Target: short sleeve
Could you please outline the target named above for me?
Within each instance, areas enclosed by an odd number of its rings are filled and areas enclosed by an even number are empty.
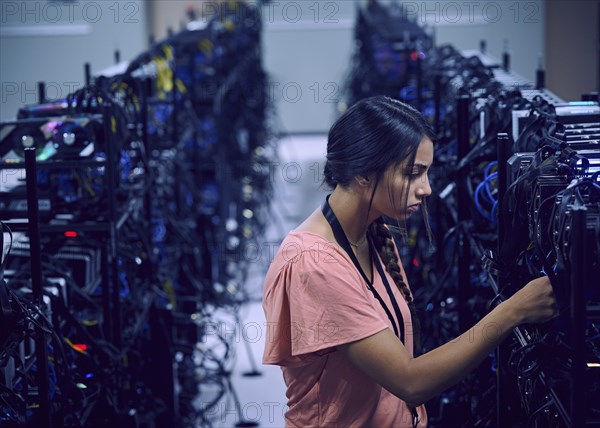
[[[331,350],[336,346],[366,338],[389,327],[373,305],[375,301],[359,273],[349,259],[344,256],[339,248],[323,240],[320,247],[318,242],[307,249],[303,248],[294,258],[283,263],[274,263],[266,277],[263,305],[267,320],[267,334],[263,362],[267,364],[289,365],[302,364],[303,360]]]

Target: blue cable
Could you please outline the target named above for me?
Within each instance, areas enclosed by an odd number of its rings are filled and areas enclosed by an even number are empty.
[[[494,224],[496,224],[496,213],[498,206],[498,201],[494,198],[491,187],[491,181],[497,179],[498,173],[496,172],[490,173],[491,168],[498,164],[496,160],[487,165],[484,171],[484,180],[480,182],[475,191],[475,203],[477,211],[485,218],[489,220]],[[492,205],[491,209],[488,213],[482,206],[481,201],[481,192],[485,190],[483,198]]]
[[[492,196],[491,198],[491,192],[489,192],[487,179],[485,180],[480,183],[482,187],[481,191],[484,191],[482,196],[483,200],[491,204],[495,201],[494,200]]]
[[[489,219],[488,213],[484,211],[481,205],[480,201],[480,197],[479,195],[485,184],[485,181],[482,181],[477,187],[474,194],[475,197],[474,200],[476,207],[477,210],[484,218]]]
[[[489,163],[488,164],[484,170],[484,178],[488,178],[491,168],[497,165],[498,163],[497,161],[493,161]],[[497,172],[496,173],[497,175]]]
[[[490,184],[492,180],[497,179],[499,173],[495,172],[490,175],[484,180],[486,184],[485,187],[487,194],[489,198],[489,202],[492,203],[496,201],[494,197],[490,188]]]

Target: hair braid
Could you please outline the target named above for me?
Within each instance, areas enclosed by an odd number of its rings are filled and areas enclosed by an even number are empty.
[[[399,260],[395,251],[395,247],[392,235],[389,229],[384,224],[382,219],[378,219],[372,226],[372,233],[373,241],[386,269],[402,293],[408,305],[410,311],[413,330],[414,355],[418,355],[420,351],[420,323],[417,314],[415,303],[409,289],[402,276],[399,264]]]

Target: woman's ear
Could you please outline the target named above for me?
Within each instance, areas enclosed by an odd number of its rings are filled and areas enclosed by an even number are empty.
[[[364,187],[368,187],[371,185],[371,181],[369,177],[361,176],[356,176],[355,179],[359,186]]]

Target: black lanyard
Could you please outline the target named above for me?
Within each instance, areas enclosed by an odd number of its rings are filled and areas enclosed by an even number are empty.
[[[395,335],[404,343],[404,327],[403,318],[391,288],[379,259],[376,254],[376,250],[372,241],[369,239],[370,254],[373,261],[385,287],[391,302],[398,321],[396,322],[393,317],[391,312],[363,270],[355,254],[354,253],[339,221],[333,212],[328,202],[329,197],[328,195],[322,206],[322,211],[324,215],[331,227],[335,238],[349,256],[365,281],[368,288],[379,302],[386,313],[393,327]]]

